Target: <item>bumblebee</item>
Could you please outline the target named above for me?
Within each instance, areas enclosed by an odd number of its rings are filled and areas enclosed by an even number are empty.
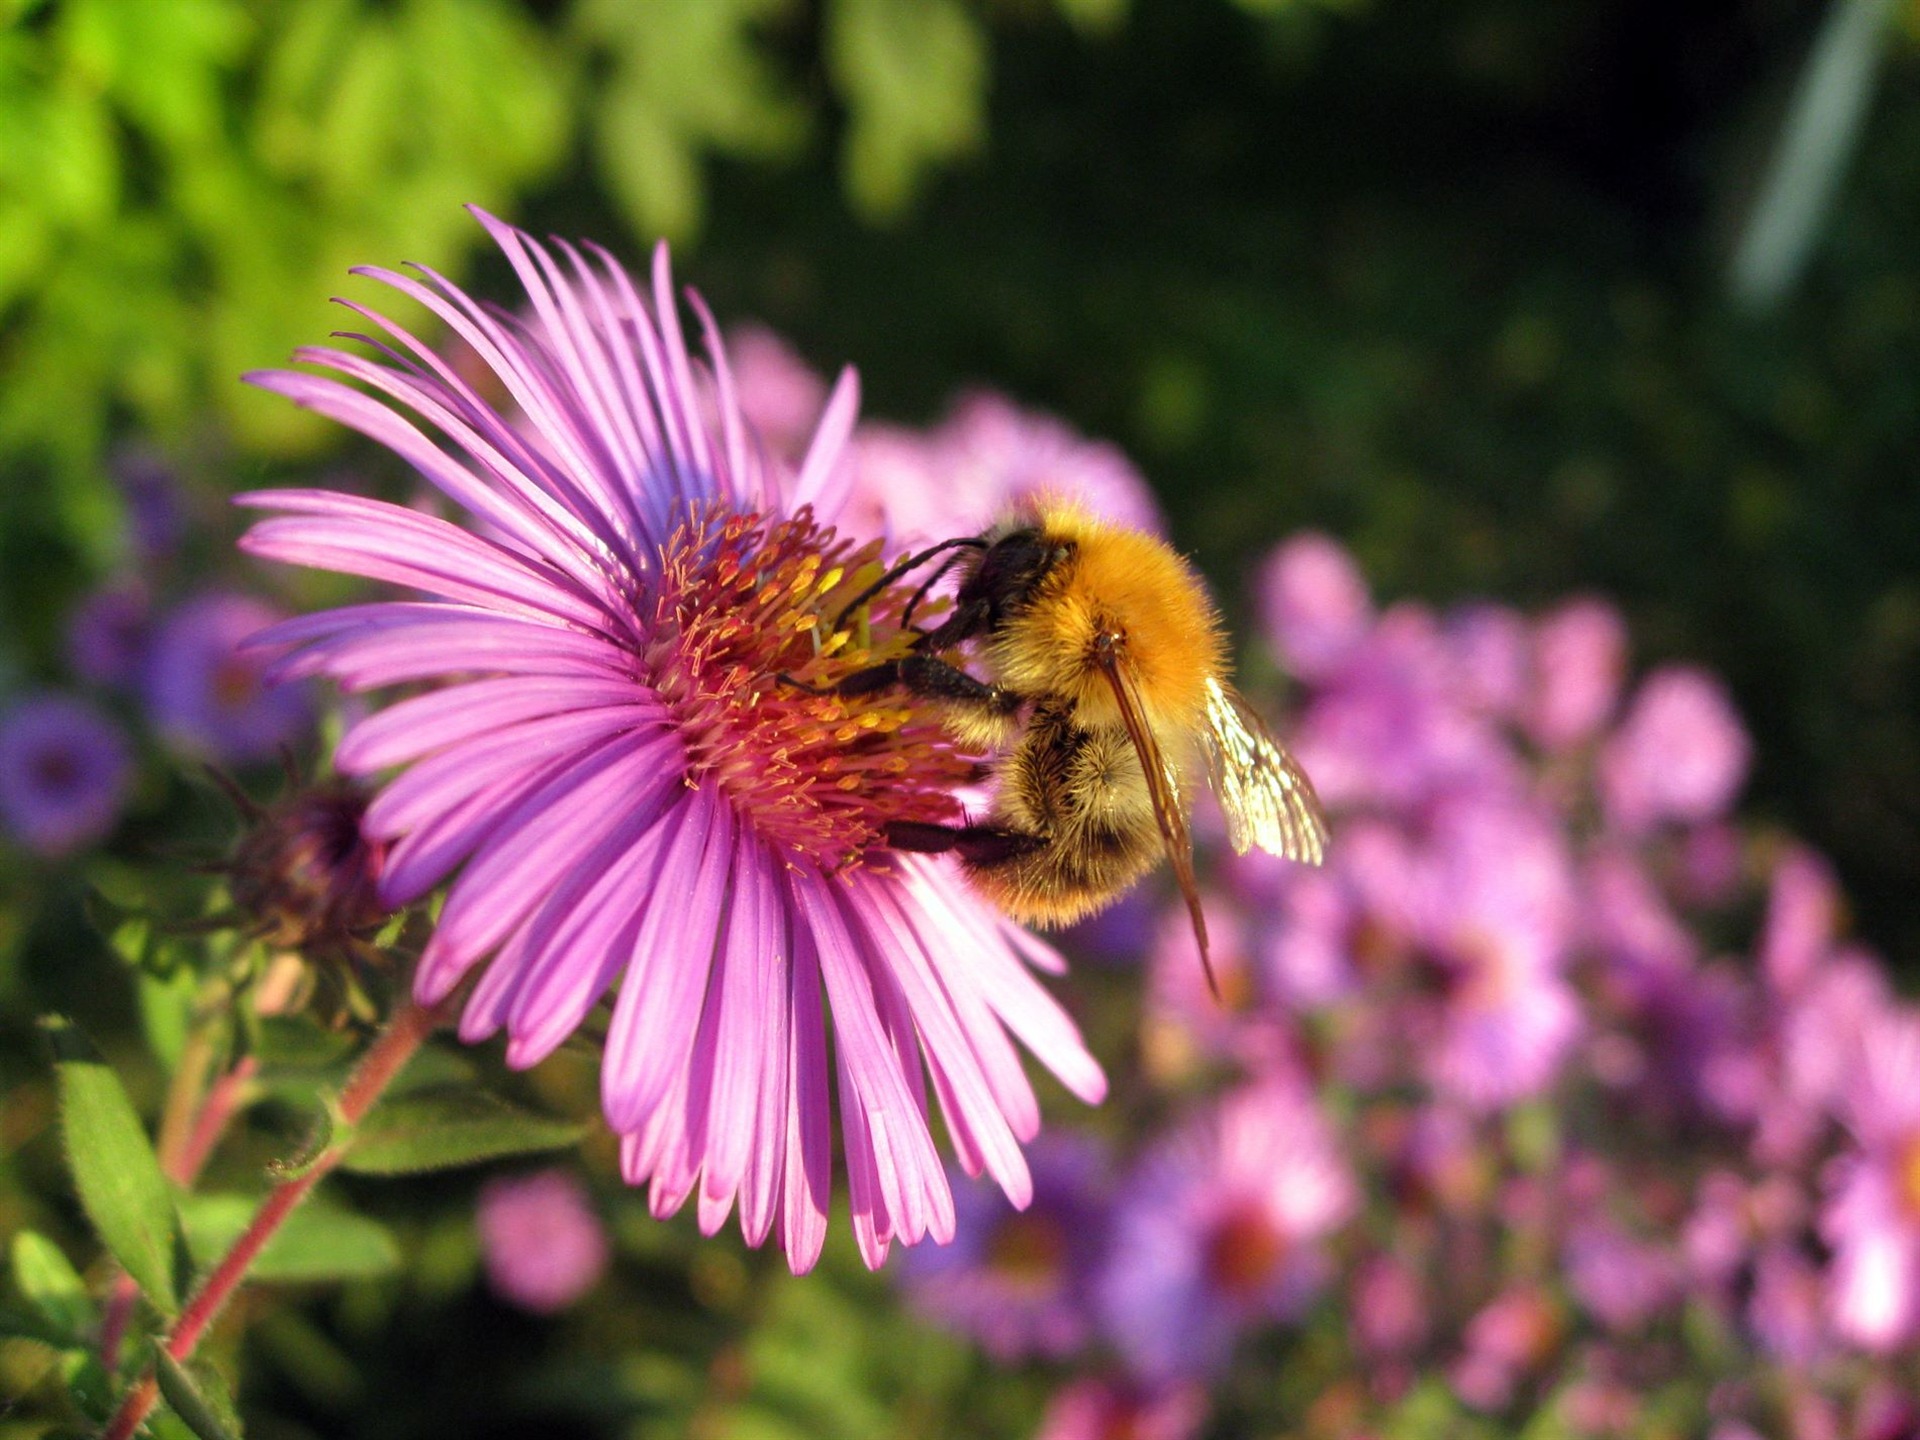
[[[952,826],[900,821],[887,826],[888,844],[899,851],[956,854],[978,889],[1014,919],[1042,927],[1069,924],[1107,905],[1165,855],[1183,893],[1211,983],[1207,936],[1193,869],[1187,794],[1188,777],[1204,770],[1221,804],[1232,845],[1317,865],[1328,833],[1311,781],[1227,679],[1227,646],[1217,611],[1198,575],[1174,550],[1150,534],[1105,523],[1070,503],[1044,499],[980,536],[946,541],[901,561],[853,601],[836,622],[938,554],[953,551],[908,602],[906,620],[943,575],[960,568],[950,612],[918,636],[908,654],[847,676],[834,689],[856,695],[897,686],[938,703],[955,737],[991,755],[992,803],[984,822]],[[956,659],[969,645],[982,675],[973,674]]]

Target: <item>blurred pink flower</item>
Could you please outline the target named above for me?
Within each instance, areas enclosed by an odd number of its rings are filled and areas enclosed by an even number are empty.
[[[1464,703],[1470,708],[1502,722],[1516,720],[1531,697],[1533,680],[1532,655],[1533,636],[1524,617],[1509,607],[1481,601],[1450,612],[1443,621],[1443,632],[1457,675],[1457,684]]]
[[[1846,1338],[1870,1350],[1887,1351],[1920,1340],[1920,1015],[1905,1009],[1877,1016],[1866,1026],[1840,1098],[1841,1111],[1857,1147],[1834,1164],[1821,1221],[1822,1234],[1832,1249],[1829,1300],[1834,1327]]]
[[[1125,1380],[1079,1379],[1054,1393],[1034,1440],[1189,1440],[1199,1432],[1206,1415],[1205,1390],[1191,1383],[1146,1387]]]
[[[1526,730],[1537,743],[1550,750],[1564,749],[1594,736],[1610,718],[1616,706],[1627,663],[1627,632],[1624,620],[1611,604],[1593,597],[1568,601],[1537,623],[1533,644],[1534,692],[1524,714]]]
[[[491,1286],[502,1298],[526,1310],[546,1315],[569,1307],[596,1284],[607,1269],[610,1251],[605,1230],[580,1182],[568,1170],[550,1169],[524,1175],[496,1177],[484,1185],[477,1202],[476,1221],[484,1266]]]
[[[817,428],[828,399],[829,385],[781,335],[765,325],[745,323],[729,327],[725,339],[738,406],[749,428],[780,457],[798,467]]]
[[[1239,1333],[1251,1321],[1296,1316],[1327,1278],[1329,1264],[1319,1245],[1351,1216],[1360,1198],[1330,1127],[1305,1089],[1291,1079],[1267,1078],[1243,1086],[1155,1147],[1125,1184],[1097,1297],[1105,1329],[1133,1373],[1152,1383],[1211,1373],[1224,1364]]]
[[[1568,1285],[1577,1302],[1605,1328],[1617,1331],[1632,1331],[1677,1300],[1681,1273],[1675,1259],[1664,1247],[1631,1235],[1609,1219],[1596,1217],[1574,1225],[1564,1242],[1561,1259]]]
[[[1674,665],[1655,670],[1641,683],[1621,724],[1606,741],[1599,759],[1599,789],[1607,818],[1625,834],[1640,836],[1662,822],[1698,823],[1716,818],[1729,806],[1746,777],[1751,745],[1723,685],[1711,675],[1692,667]]]
[[[1373,623],[1373,606],[1365,579],[1351,555],[1332,537],[1312,531],[1295,535],[1273,550],[1262,564],[1255,580],[1255,596],[1263,632],[1279,657],[1293,674],[1308,679],[1322,678],[1362,640]]]
[[[1559,1342],[1565,1325],[1556,1307],[1539,1289],[1522,1285],[1503,1292],[1476,1313],[1467,1327],[1464,1350],[1451,1369],[1450,1378],[1457,1393],[1470,1405],[1485,1412],[1506,1409],[1520,1380],[1544,1362]]]
[[[1513,789],[1521,779],[1517,758],[1502,733],[1465,704],[1435,617],[1421,607],[1402,605],[1388,610],[1313,691],[1295,732],[1293,749],[1330,808],[1377,806],[1404,812],[1446,788]]]
[[[1056,418],[1024,409],[991,392],[971,392],[959,398],[939,425],[925,433],[888,425],[865,425],[854,435],[851,454],[852,484],[847,513],[854,522],[907,548],[957,536],[980,534],[1023,501],[1048,493],[1074,498],[1100,516],[1127,526],[1161,533],[1165,524],[1149,486],[1117,446],[1084,438]]]

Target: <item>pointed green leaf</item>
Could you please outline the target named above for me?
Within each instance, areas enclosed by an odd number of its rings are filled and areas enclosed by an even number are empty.
[[[15,1235],[11,1249],[12,1272],[16,1288],[49,1327],[49,1337],[77,1343],[91,1330],[96,1312],[81,1278],[63,1252],[48,1239],[34,1231],[24,1230]]]
[[[293,1212],[256,1259],[248,1274],[254,1280],[298,1283],[366,1278],[395,1269],[401,1256],[392,1235],[379,1223],[323,1200],[310,1202]],[[185,1196],[180,1203],[190,1249],[198,1263],[210,1264],[226,1251],[250,1221],[260,1202],[252,1197],[228,1193]]]
[[[455,1167],[506,1156],[557,1149],[576,1143],[585,1129],[582,1125],[518,1108],[484,1091],[464,1086],[420,1091],[393,1098],[361,1123],[342,1163],[343,1168],[365,1174],[395,1175]]]
[[[107,1248],[156,1307],[169,1314],[177,1308],[178,1223],[170,1192],[145,1131],[119,1079],[72,1023],[56,1017],[42,1021],[54,1053],[67,1153],[79,1198]]]
[[[241,1430],[233,1403],[217,1373],[203,1368],[191,1370],[173,1357],[164,1347],[156,1345],[154,1350],[156,1374],[161,1392],[170,1406],[199,1440],[239,1440]]]

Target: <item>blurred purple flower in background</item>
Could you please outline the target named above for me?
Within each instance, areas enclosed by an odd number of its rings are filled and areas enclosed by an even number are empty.
[[[168,743],[186,755],[220,764],[244,765],[272,757],[282,746],[294,744],[306,734],[312,722],[312,702],[305,686],[269,679],[266,658],[244,644],[286,617],[260,599],[237,593],[218,592],[199,595],[180,604],[159,623],[146,659],[143,692],[150,721]]]
[[[899,1280],[908,1298],[923,1313],[975,1338],[988,1354],[1003,1363],[1031,1356],[1060,1358],[1086,1343],[1092,1326],[1088,1285],[1103,1251],[1112,1179],[1107,1155],[1089,1138],[1067,1133],[1042,1136],[1028,1151],[1034,1194],[1026,1210],[1012,1209],[1003,1196],[979,1186],[955,1183],[956,1237],[950,1245],[910,1249],[902,1261]]]
[[[1034,1440],[1191,1440],[1199,1431],[1206,1417],[1205,1391],[1197,1384],[1187,1383],[1148,1388],[1128,1380],[1084,1379],[1072,1382],[1053,1395]]]
[[[93,705],[70,696],[43,691],[14,701],[0,716],[0,827],[21,845],[49,859],[60,859],[106,836],[118,820],[134,775],[133,755],[120,729]]]
[[[552,1314],[573,1304],[599,1281],[609,1265],[610,1247],[606,1232],[580,1181],[569,1170],[549,1169],[528,1174],[496,1177],[484,1185],[477,1200],[476,1223],[484,1267],[492,1289],[511,1304],[538,1314]]]
[[[134,554],[142,563],[151,564],[171,556],[186,535],[186,518],[179,478],[173,466],[155,450],[133,444],[118,451],[109,461],[108,469],[116,483],[126,508],[127,538]]]
[[[76,675],[89,684],[106,688],[135,685],[143,672],[151,631],[151,602],[144,587],[136,582],[119,582],[96,590],[76,605],[68,617],[66,633],[68,661]]]
[[[1297,1316],[1332,1269],[1320,1243],[1347,1220],[1359,1200],[1329,1126],[1309,1093],[1291,1079],[1273,1077],[1245,1085],[1162,1141],[1139,1162],[1125,1182],[1097,1295],[1105,1330],[1134,1373],[1153,1383],[1212,1373],[1224,1365],[1240,1332],[1253,1322]]]

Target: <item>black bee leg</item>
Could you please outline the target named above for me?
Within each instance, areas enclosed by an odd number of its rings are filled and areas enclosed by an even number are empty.
[[[1024,702],[1019,694],[988,683],[935,656],[915,653],[853,673],[833,687],[833,693],[846,696],[870,695],[897,685],[918,696],[975,707],[997,714],[1012,715]]]
[[[888,845],[897,850],[927,854],[956,853],[968,864],[984,868],[993,868],[1042,848],[1048,843],[1043,837],[1026,832],[988,825],[948,826],[916,821],[889,821],[885,828]]]

